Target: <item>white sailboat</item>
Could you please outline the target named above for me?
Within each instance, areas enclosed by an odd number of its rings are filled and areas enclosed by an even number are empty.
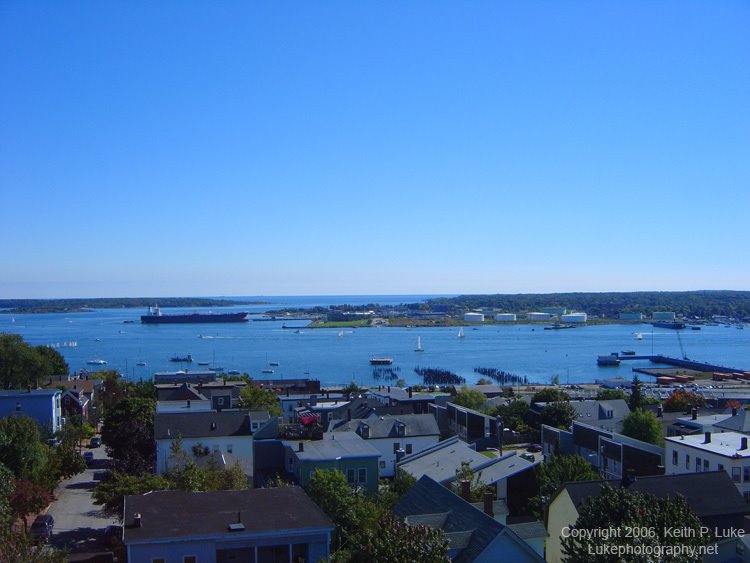
[[[417,347],[415,350],[415,352],[422,352],[424,351],[422,347],[421,340],[421,336],[418,336]]]
[[[638,340],[642,340],[643,338],[643,337],[642,333],[635,333],[635,338]]]
[[[338,335],[340,338],[344,336],[344,331],[342,330],[340,330],[338,334]]]
[[[465,336],[463,327],[461,327],[458,333],[458,338],[464,338],[464,336]]]

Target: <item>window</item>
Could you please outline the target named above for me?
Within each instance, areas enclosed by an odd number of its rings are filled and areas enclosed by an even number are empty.
[[[227,453],[232,453],[233,451],[233,446],[232,444],[228,444],[227,443],[226,448]]]
[[[224,405],[224,397],[218,397],[218,405]]]
[[[386,465],[386,462],[381,460],[379,463],[380,470],[381,469],[385,469]]]
[[[197,563],[197,557],[195,556],[184,556],[183,559],[183,563]]]
[[[347,483],[351,485],[355,484],[355,470],[353,469],[347,469]]]
[[[750,482],[750,466],[745,466],[743,469],[743,481],[748,482]]]
[[[672,454],[672,461],[673,465],[678,465],[678,453],[677,451],[673,451]]]
[[[685,461],[685,468],[689,470],[690,468],[690,456],[686,454]]]
[[[400,444],[399,442],[395,442],[393,445],[393,453],[397,453],[397,452],[400,448]]]
[[[697,457],[696,458],[696,465],[695,463],[696,472],[700,472],[702,467],[702,462],[701,458]]]
[[[413,450],[412,449],[412,444],[406,444],[406,449],[405,451],[407,455],[411,454]]]
[[[724,468],[723,464],[718,464],[718,470],[723,472]]]
[[[733,467],[732,470],[732,480],[737,483],[741,482],[741,472],[739,467]]]
[[[709,470],[709,460],[707,459],[705,459],[703,463],[704,471],[704,472],[708,472]]]
[[[218,444],[214,444],[213,447],[213,451],[214,453],[218,453],[220,450],[220,446]]]
[[[358,471],[358,483],[362,484],[367,483],[367,469],[365,468],[359,468]]]
[[[257,422],[253,422],[252,424],[252,428],[253,430],[257,430],[258,428],[258,424]]]

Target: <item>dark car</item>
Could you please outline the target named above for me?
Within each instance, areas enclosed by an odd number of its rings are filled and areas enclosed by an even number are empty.
[[[108,547],[116,547],[122,544],[123,529],[122,526],[116,525],[108,525],[104,531],[102,539],[103,544]]]
[[[83,457],[87,464],[91,464],[94,460],[94,456],[93,452],[89,451],[87,451],[83,453]]]
[[[37,516],[32,525],[30,530],[31,534],[34,538],[49,542],[53,531],[54,523],[54,518],[48,514],[43,514]]]
[[[96,436],[92,438],[91,439],[89,445],[90,448],[96,448],[101,446],[102,444],[101,438],[97,436]]]
[[[542,446],[538,444],[532,444],[527,447],[526,451],[529,452],[541,452],[542,450]]]

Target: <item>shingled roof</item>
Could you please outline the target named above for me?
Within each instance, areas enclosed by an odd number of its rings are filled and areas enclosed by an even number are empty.
[[[156,440],[163,439],[172,439],[179,435],[184,438],[191,438],[217,436],[238,436],[251,435],[251,420],[268,420],[268,414],[264,411],[201,411],[203,412],[157,413],[154,419],[154,436]]]
[[[368,439],[409,437],[439,435],[440,431],[434,416],[430,414],[410,414],[406,415],[389,415],[359,420],[342,421],[332,427],[331,432],[355,432],[364,437],[362,431],[363,425],[366,425],[369,431]],[[404,425],[404,433],[399,435],[397,427],[399,423]]]
[[[456,563],[469,563],[478,558],[491,542],[500,535],[505,534],[510,541],[518,546],[518,553],[526,555],[524,561],[545,561],[512,530],[489,516],[429,477],[424,475],[393,507],[392,512],[412,525],[422,524],[442,529],[449,540],[449,550],[461,550],[452,560]]]

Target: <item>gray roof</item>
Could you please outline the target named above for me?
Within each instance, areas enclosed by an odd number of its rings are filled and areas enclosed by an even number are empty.
[[[0,397],[23,397],[52,396],[63,393],[59,389],[55,388],[53,389],[34,389],[30,390],[26,389],[6,390],[0,390]]]
[[[476,470],[478,476],[484,483],[490,485],[516,474],[529,469],[539,464],[542,460],[532,462],[518,456],[514,450],[513,452],[495,460],[491,460],[488,465]]]
[[[326,433],[323,440],[309,441],[283,441],[284,446],[291,449],[299,460],[317,461],[326,461],[340,457],[345,459],[371,457],[380,457],[380,452],[373,446],[353,432],[332,434]],[[303,443],[304,451],[298,451],[300,442]]]
[[[493,519],[429,477],[423,476],[393,507],[392,512],[409,523],[426,523],[431,520],[440,525],[449,540],[449,549],[461,550],[452,560],[456,563],[467,563],[476,560],[492,541],[503,533],[518,546],[518,552],[526,556],[519,561],[545,561],[536,552],[508,527]]]
[[[744,409],[738,409],[736,416],[731,416],[720,422],[714,424],[714,426],[733,431],[744,433],[750,433],[750,413]]]
[[[736,514],[750,514],[750,506],[746,503],[726,471],[711,471],[713,472],[692,473],[639,477],[627,487],[630,491],[642,493],[649,493],[659,498],[664,498],[678,493],[684,496],[692,509],[700,517]],[[597,480],[566,483],[560,488],[555,496],[565,487],[573,503],[577,507],[590,497],[598,495],[605,482],[614,487],[622,486],[622,482],[618,480]]]
[[[434,400],[435,395],[431,393],[419,392],[413,392],[411,397],[409,397],[409,391],[398,387],[392,386],[389,392],[386,387],[379,389],[370,389],[369,393],[374,396],[385,398],[386,397],[399,402],[419,401]]]
[[[318,506],[298,487],[274,488],[208,492],[158,491],[135,496],[126,496],[124,500],[124,543],[143,542],[172,538],[210,537],[237,538],[246,533],[276,533],[280,530],[301,530],[312,529],[330,532],[334,525]],[[238,514],[244,527],[244,532],[231,532],[227,525],[238,522]],[[133,516],[136,512],[142,515],[142,527],[133,527]]]
[[[363,420],[341,421],[331,428],[332,432],[356,432],[362,437],[363,425],[367,426],[369,430],[369,439],[426,436],[439,436],[440,432],[435,417],[430,414],[411,414],[407,415],[387,415],[377,418],[370,418]],[[404,434],[399,435],[397,429],[398,423],[404,423]]]
[[[470,467],[474,469],[485,464],[490,461],[487,457],[477,452],[456,436],[443,441],[414,455],[408,456],[399,463],[399,467],[419,480],[423,475],[428,475],[438,483],[450,482],[456,478],[456,470],[460,469],[462,462],[468,462]]]
[[[154,418],[154,436],[156,440],[163,439],[174,439],[178,433],[184,438],[208,437],[213,436],[251,436],[251,421],[264,420],[268,419],[268,413],[264,411],[225,411],[219,412],[209,411],[205,412],[157,413]]]
[[[531,521],[533,522],[528,522],[509,524],[508,525],[519,537],[525,540],[530,539],[545,538],[549,537],[547,530],[542,522],[538,521]]]

